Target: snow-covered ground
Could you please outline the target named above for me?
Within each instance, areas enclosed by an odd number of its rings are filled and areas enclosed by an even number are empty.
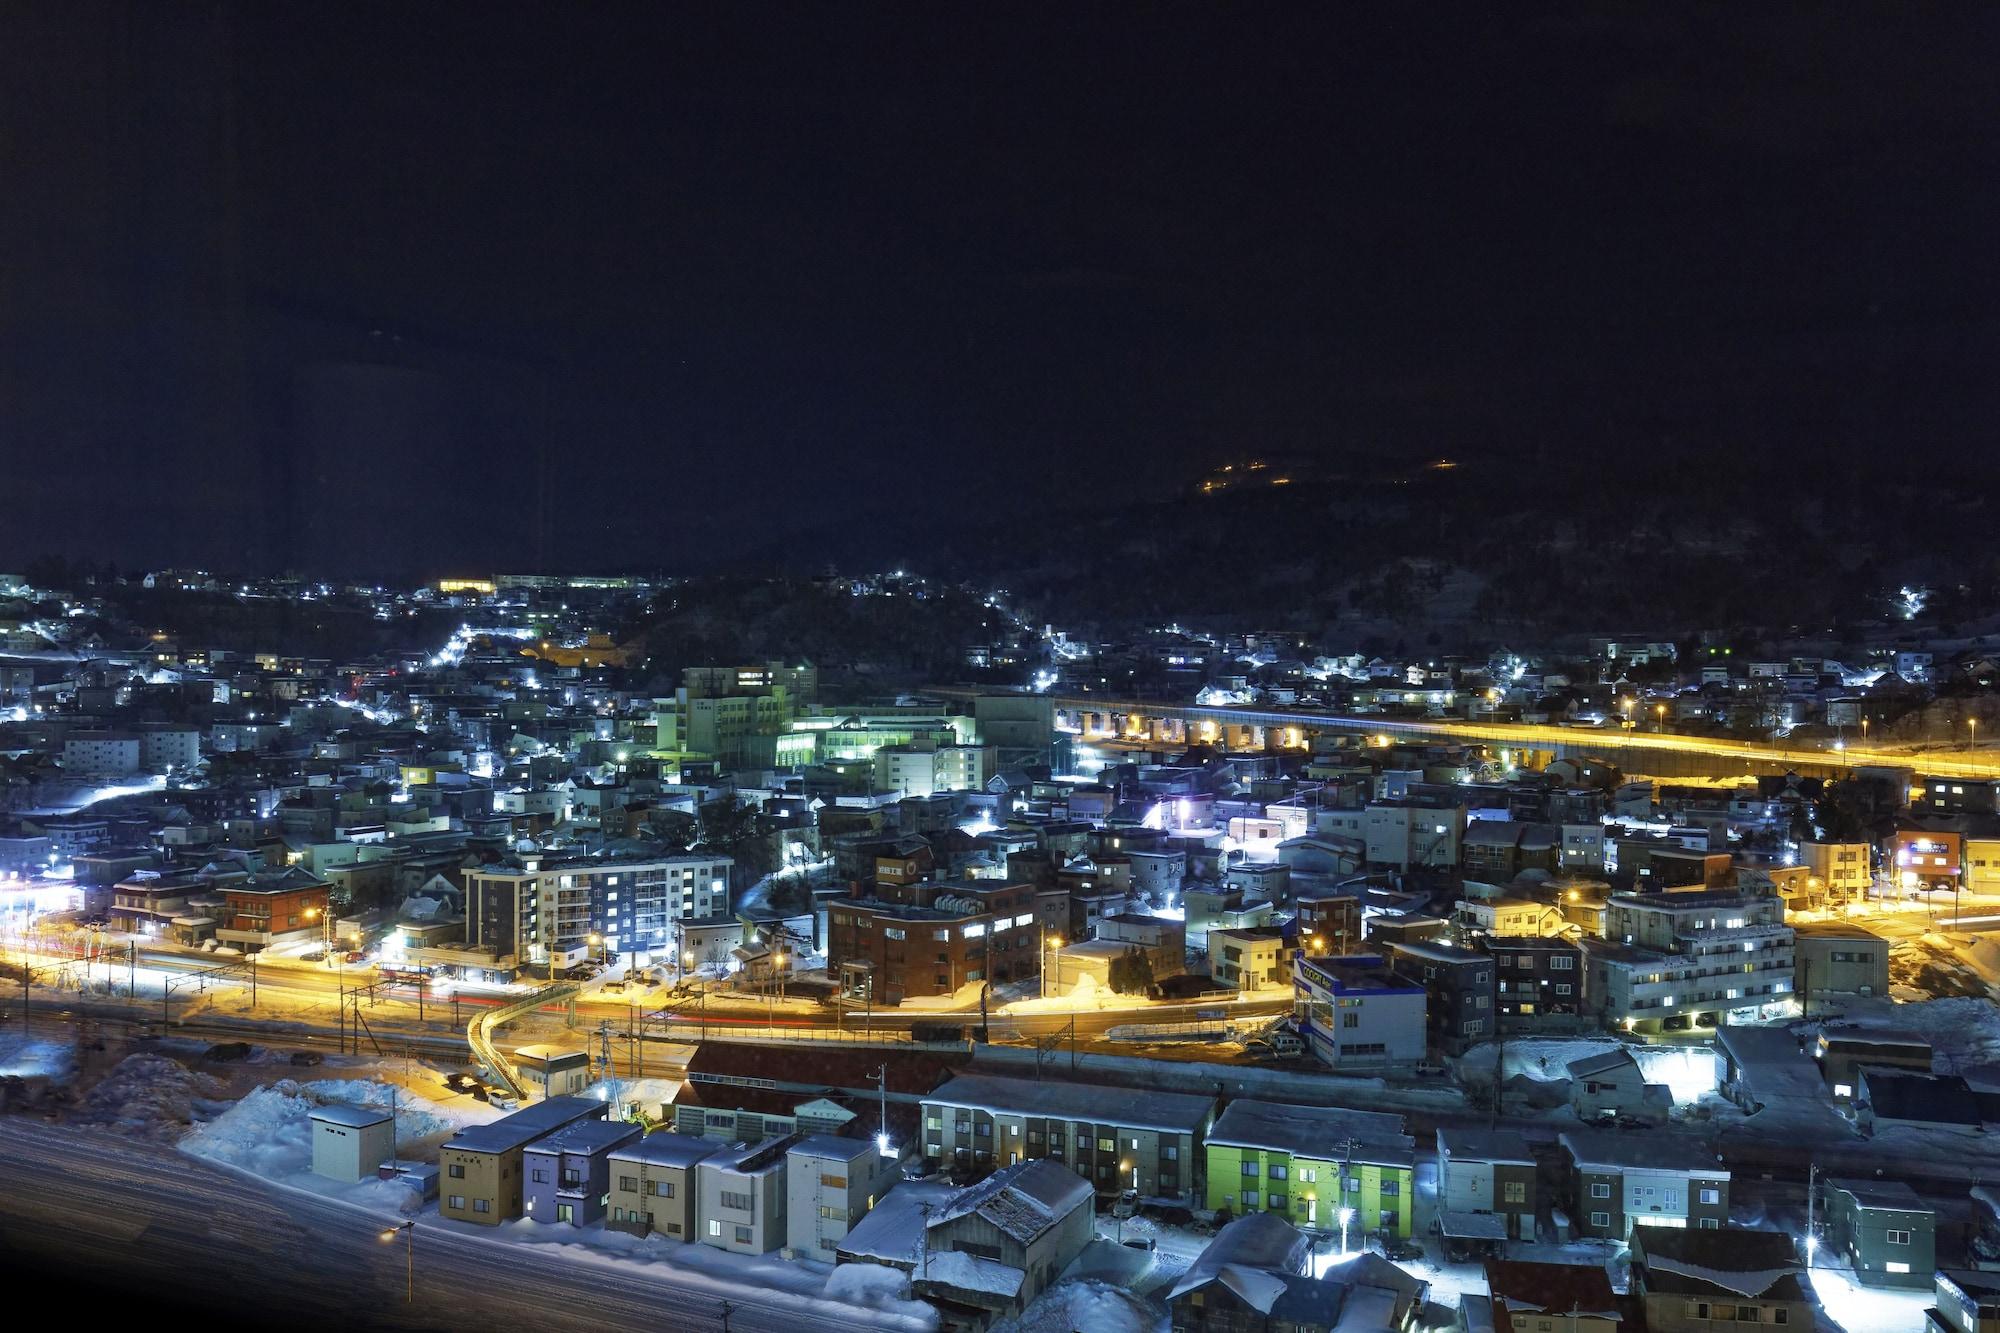
[[[338,1104],[394,1109],[398,1157],[430,1158],[439,1142],[464,1125],[486,1121],[500,1114],[491,1106],[471,1100],[445,1105],[415,1096],[406,1089],[370,1080],[323,1079],[303,1083],[285,1080],[257,1088],[190,1130],[178,1145],[186,1153],[238,1169],[286,1187],[335,1196],[351,1202],[412,1216],[422,1208],[417,1191],[405,1183],[372,1179],[352,1183],[334,1181],[313,1173],[310,1114],[319,1105]]]
[[[996,1323],[991,1333],[1075,1333],[1081,1329],[1092,1333],[1162,1333],[1169,1325],[1165,1308],[1108,1282],[1092,1279],[1066,1279],[1051,1286],[1015,1319]]]
[[[718,1301],[749,1289],[795,1297],[802,1320],[829,1301],[874,1313],[889,1327],[924,1333],[937,1327],[933,1309],[907,1297],[907,1278],[897,1270],[871,1264],[835,1268],[783,1259],[780,1255],[745,1256],[661,1237],[633,1237],[598,1225],[576,1228],[519,1220],[493,1228],[439,1218],[407,1184],[372,1180],[346,1185],[312,1173],[310,1112],[327,1103],[394,1108],[399,1156],[433,1159],[437,1143],[464,1125],[489,1121],[502,1112],[469,1098],[440,1103],[375,1078],[278,1080],[231,1102],[213,1101],[222,1085],[161,1056],[129,1058],[106,1084],[119,1083],[118,1095],[107,1098],[106,1114],[153,1137],[178,1138],[180,1150],[285,1187],[335,1197],[366,1208],[418,1218],[422,1226],[449,1229],[492,1242],[554,1246],[579,1264],[639,1265],[672,1270],[676,1283],[710,1294]],[[357,1072],[391,1075],[395,1071],[365,1067]]]
[[[1066,993],[1018,1000],[1006,1004],[1000,1012],[1011,1015],[1028,1014],[1055,1014],[1107,1010],[1139,1010],[1153,1007],[1153,1002],[1145,996],[1120,994],[1099,986],[1093,976],[1083,975]]]
[[[1920,1333],[1928,1326],[1924,1311],[1934,1303],[1933,1288],[1879,1288],[1860,1285],[1853,1280],[1851,1270],[1814,1267],[1808,1276],[1827,1316],[1848,1333]]]
[[[66,1078],[74,1068],[74,1048],[67,1042],[28,1039],[17,1033],[0,1034],[0,1077],[39,1078],[60,1081]]]

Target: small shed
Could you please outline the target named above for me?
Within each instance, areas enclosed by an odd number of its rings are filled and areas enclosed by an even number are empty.
[[[386,1110],[340,1104],[317,1107],[309,1113],[312,1141],[312,1169],[315,1174],[344,1183],[353,1183],[375,1176],[380,1165],[395,1158],[394,1117]]]
[[[514,1053],[514,1062],[525,1079],[540,1089],[545,1098],[575,1095],[586,1089],[593,1081],[590,1053],[580,1050],[563,1050],[549,1045],[531,1045],[519,1048]]]

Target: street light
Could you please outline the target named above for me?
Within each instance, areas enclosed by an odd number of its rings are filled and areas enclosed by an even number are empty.
[[[1350,1206],[1343,1205],[1338,1210],[1338,1217],[1341,1228],[1341,1253],[1344,1257],[1348,1251],[1348,1236],[1349,1226],[1354,1216],[1355,1210]]]
[[[1058,936],[1047,936],[1044,929],[1044,942],[1042,951],[1041,982],[1041,997],[1048,998],[1048,976],[1047,959],[1052,956],[1058,957],[1064,941]]]
[[[379,1240],[384,1243],[392,1243],[399,1232],[406,1236],[406,1303],[413,1303],[413,1262],[414,1220],[405,1220],[396,1226],[384,1229],[379,1236]]]

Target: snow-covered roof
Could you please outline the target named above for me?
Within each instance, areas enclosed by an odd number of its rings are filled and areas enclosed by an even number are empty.
[[[594,1098],[556,1097],[525,1107],[495,1121],[463,1128],[442,1146],[443,1150],[490,1153],[517,1149],[573,1120],[604,1115],[607,1104]]]
[[[642,1139],[615,1149],[610,1156],[611,1160],[674,1167],[688,1167],[718,1151],[721,1145],[712,1140],[670,1131],[661,1131],[647,1135]]]
[[[1439,1210],[1438,1221],[1442,1234],[1451,1238],[1501,1241],[1507,1238],[1506,1218],[1502,1214],[1444,1210]]]
[[[1025,1246],[1078,1207],[1087,1206],[1094,1197],[1094,1189],[1087,1180],[1062,1167],[1040,1158],[1006,1167],[960,1193],[932,1215],[928,1226],[935,1228],[974,1212]]]
[[[308,1116],[312,1120],[349,1128],[363,1128],[390,1121],[392,1116],[389,1110],[343,1104],[330,1104],[314,1108]]]
[[[923,1262],[920,1278],[925,1285],[1014,1299],[1025,1279],[1025,1273],[1020,1269],[970,1254],[946,1251],[930,1253]]]
[[[1605,1131],[1573,1130],[1559,1134],[1559,1141],[1574,1159],[1578,1169],[1596,1172],[1622,1172],[1631,1169],[1678,1172],[1707,1179],[1730,1179],[1730,1170],[1702,1152],[1675,1140]]]
[[[978,1075],[958,1076],[923,1098],[924,1103],[1035,1117],[1044,1117],[1180,1133],[1198,1134],[1215,1104],[1209,1097],[1054,1081],[1025,1080]]]
[[[1403,1132],[1403,1120],[1399,1115],[1331,1107],[1310,1107],[1240,1098],[1231,1103],[1208,1132],[1210,1146],[1231,1146],[1283,1151],[1318,1160],[1338,1160],[1348,1156],[1347,1140],[1354,1140],[1351,1160],[1406,1167],[1413,1162],[1413,1140]]]
[[[1273,1213],[1256,1212],[1234,1219],[1219,1231],[1171,1290],[1169,1300],[1216,1279],[1225,1266],[1236,1265],[1278,1272],[1302,1272],[1312,1244],[1308,1238],[1287,1220]]]

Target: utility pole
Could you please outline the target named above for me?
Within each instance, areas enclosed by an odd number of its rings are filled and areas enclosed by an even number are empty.
[[[128,939],[128,999],[136,999],[136,941]]]
[[[1816,1196],[1817,1166],[1816,1161],[1809,1163],[1808,1194],[1808,1213],[1805,1242],[1807,1265],[1808,1269],[1812,1268],[1815,1254],[1818,1247],[1818,1239],[1816,1233]]]
[[[730,1316],[737,1307],[725,1298],[721,1303],[721,1327],[722,1333],[730,1333]]]

